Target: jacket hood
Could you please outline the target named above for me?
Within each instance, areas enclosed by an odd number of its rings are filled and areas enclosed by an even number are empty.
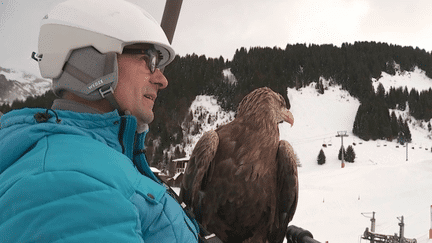
[[[1,116],[0,123],[0,174],[8,168],[28,151],[43,137],[55,134],[65,134],[87,136],[107,145],[121,153],[128,155],[125,151],[129,151],[131,160],[134,143],[134,136],[136,129],[136,118],[128,115],[121,117],[117,111],[101,114],[80,113],[71,111],[31,108],[11,111]],[[130,149],[124,148],[124,141],[119,141],[121,126],[123,126],[122,133],[130,133],[122,137],[130,139],[126,144],[129,144]],[[145,137],[146,131],[141,135]]]

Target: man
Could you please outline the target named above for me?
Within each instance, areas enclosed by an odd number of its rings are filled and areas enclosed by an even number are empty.
[[[38,61],[42,77],[53,79],[53,90],[61,99],[55,101],[51,109],[25,109],[12,111],[1,116],[0,137],[0,242],[198,242],[198,228],[195,220],[189,218],[151,171],[144,155],[144,139],[154,115],[152,109],[159,90],[166,89],[168,82],[160,70],[174,59],[175,54],[161,28],[151,16],[139,7],[122,0],[69,0],[54,7],[42,21],[39,37],[39,53],[32,56]]]

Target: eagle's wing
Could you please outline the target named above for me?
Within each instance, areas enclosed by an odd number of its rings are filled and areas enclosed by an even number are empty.
[[[288,224],[292,219],[296,210],[298,199],[298,178],[297,165],[298,159],[292,147],[287,141],[280,140],[277,156],[278,171],[277,172],[277,190],[278,194],[274,224],[269,233],[269,237],[273,240],[270,242],[282,242],[286,232]]]
[[[214,131],[209,131],[204,134],[196,144],[186,168],[185,174],[182,182],[180,194],[180,200],[189,206],[195,207],[199,207],[200,201],[200,191],[203,186],[209,181],[213,171],[214,166],[211,165],[214,157],[218,148],[219,140],[217,133]]]

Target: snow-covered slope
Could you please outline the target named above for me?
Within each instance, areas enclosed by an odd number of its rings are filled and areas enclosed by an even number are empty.
[[[376,232],[389,235],[399,234],[398,217],[403,215],[405,220],[405,238],[416,238],[418,243],[431,243],[427,236],[430,226],[430,207],[432,203],[432,160],[430,132],[423,128],[413,118],[409,124],[413,141],[408,148],[408,162],[406,147],[398,146],[395,142],[373,141],[363,141],[353,135],[351,131],[357,110],[360,104],[358,100],[352,97],[338,86],[328,87],[323,95],[318,94],[312,85],[299,90],[289,89],[288,93],[295,122],[293,127],[285,123],[280,125],[280,138],[290,142],[298,154],[302,167],[299,167],[299,178],[300,190],[297,211],[292,224],[308,229],[319,242],[344,243],[368,242],[360,238],[366,227],[370,227],[370,219],[363,216],[362,213],[376,212]],[[201,96],[196,99],[191,108],[196,118],[201,114],[205,114],[205,120],[212,116],[224,117],[224,120],[213,121],[213,125],[202,125],[200,133],[190,138],[191,143],[186,150],[189,156],[192,148],[202,133],[232,119],[234,115],[223,112],[212,97]],[[396,77],[384,73],[379,81],[386,87],[410,85],[418,90],[425,89],[424,85],[432,80],[416,77],[417,69],[410,73],[399,73]],[[354,149],[356,156],[355,163],[346,163],[345,168],[341,169],[341,162],[337,159],[338,151],[341,145],[341,139],[336,137],[338,131],[347,131],[348,137],[344,138],[345,147],[355,144]],[[320,149],[324,150],[327,162],[323,165],[317,165],[317,157]],[[406,119],[410,118],[408,112],[397,111]],[[324,142],[328,147],[323,147]]]
[[[425,71],[424,71],[417,67],[415,67],[413,71],[400,71],[400,69],[396,64],[396,75],[391,75],[387,73],[383,72],[378,80],[373,78],[372,80],[375,90],[377,90],[378,84],[381,82],[387,92],[391,87],[399,88],[397,87],[407,87],[408,91],[409,91],[413,88],[420,92],[424,90],[429,90],[432,86],[432,80],[426,76]]]
[[[188,158],[191,154],[194,146],[198,141],[204,132],[216,129],[219,126],[228,123],[234,119],[235,113],[233,112],[227,112],[223,110],[217,103],[217,99],[214,97],[202,95],[198,95],[195,99],[191,105],[190,109],[192,112],[193,117],[191,122],[182,124],[183,131],[185,131],[185,135],[187,142],[184,149]]]
[[[312,86],[298,91],[288,90],[293,113],[296,119],[294,127],[284,124],[280,126],[281,138],[290,141],[298,154],[302,165],[299,169],[300,196],[297,211],[292,224],[309,229],[320,242],[359,242],[366,227],[370,227],[370,220],[361,214],[376,211],[376,232],[389,235],[400,232],[397,217],[405,216],[405,237],[417,239],[419,243],[428,242],[426,237],[430,224],[430,206],[432,202],[432,196],[429,192],[432,187],[432,141],[427,138],[427,131],[410,124],[413,141],[408,148],[408,161],[406,161],[406,148],[399,146],[394,142],[374,141],[363,141],[351,134],[352,126],[359,103],[337,87],[331,87],[322,95],[318,95]],[[356,156],[355,163],[346,163],[343,169],[337,157],[342,139],[335,137],[338,131],[347,131],[349,136],[344,139],[344,146],[353,145]],[[321,166],[317,164],[317,155],[322,148],[326,156],[326,163]],[[328,147],[323,147],[324,142]]]
[[[42,95],[51,88],[51,81],[46,79],[37,78],[36,76],[19,71],[12,70],[8,69],[4,69],[0,67],[0,105],[4,103],[11,103],[15,100],[24,100],[30,96]]]

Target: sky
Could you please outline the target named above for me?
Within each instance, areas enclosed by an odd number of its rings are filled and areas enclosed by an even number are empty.
[[[432,52],[432,1],[428,0],[266,0],[184,0],[172,45],[178,55],[194,54],[217,58],[221,57],[231,61],[237,49],[255,47],[275,47],[285,48],[287,44],[305,43],[310,44],[332,44],[340,47],[342,43],[353,43],[357,41],[373,41],[406,46],[418,47]],[[0,0],[0,67],[22,70],[40,76],[37,63],[30,58],[32,51],[37,51],[37,44],[40,20],[53,6],[65,0]],[[165,5],[164,0],[127,0],[143,7],[160,23]]]

